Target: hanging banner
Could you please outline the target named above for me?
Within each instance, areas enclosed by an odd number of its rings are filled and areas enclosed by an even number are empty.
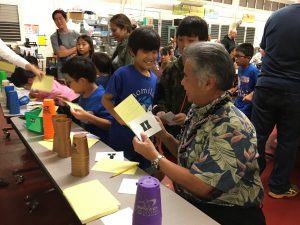
[[[191,16],[195,16],[204,17],[205,10],[204,7],[191,6],[190,8],[190,12],[189,15]]]
[[[219,11],[217,9],[209,8],[205,8],[205,18],[208,19],[218,19],[219,17]]]
[[[190,11],[190,6],[181,4],[177,5],[173,5],[173,15],[188,15]]]

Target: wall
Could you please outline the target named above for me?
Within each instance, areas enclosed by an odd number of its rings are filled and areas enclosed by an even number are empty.
[[[18,0],[1,0],[1,4],[11,4],[18,5],[22,42],[25,42],[24,24],[35,24],[39,25],[40,34],[46,34],[48,39],[48,46],[44,47],[40,47],[39,52],[43,54],[45,58],[52,55],[52,50],[50,40],[50,35],[54,32],[56,28],[51,16],[52,12],[57,8],[61,8],[65,10],[70,9],[80,9],[93,11],[102,16],[106,16],[110,14],[115,14],[120,12],[124,12],[128,15],[136,19],[142,18],[144,16],[150,16],[159,19],[170,19],[181,18],[184,16],[174,15],[172,13],[172,5],[166,0],[91,0],[87,1],[77,0],[46,0],[42,1],[38,0],[28,0],[24,1]],[[254,44],[257,47],[260,41],[265,21],[266,21],[270,14],[269,12],[241,8],[237,6],[224,5],[215,3],[207,2],[207,4],[219,11],[219,15],[216,19],[210,18],[206,18],[208,23],[223,24],[229,24],[237,20],[241,19],[244,13],[251,13],[255,14],[256,20],[254,24],[244,24],[242,25],[256,27],[256,32]],[[235,1],[234,5],[238,5],[238,0]]]

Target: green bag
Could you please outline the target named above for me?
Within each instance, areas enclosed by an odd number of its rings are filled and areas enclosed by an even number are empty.
[[[41,114],[42,108],[36,108],[28,112],[25,112],[25,118],[26,122],[25,127],[29,130],[38,133],[43,133],[43,118],[41,117],[39,117],[40,112]]]

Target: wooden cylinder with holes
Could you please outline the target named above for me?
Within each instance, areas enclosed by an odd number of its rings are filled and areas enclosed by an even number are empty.
[[[59,128],[58,124],[57,119],[66,118],[67,118],[67,115],[65,114],[56,114],[58,115],[53,115],[52,117],[52,121],[54,130],[53,147],[53,151],[56,152],[58,151],[59,147]]]
[[[54,136],[55,151],[57,152],[58,156],[62,158],[66,158],[71,156],[72,149],[70,136],[71,124],[72,122],[70,118],[59,118],[55,120],[56,126],[55,124],[56,131],[55,129],[56,136]]]
[[[73,136],[73,143],[71,157],[71,170],[72,175],[77,177],[81,177],[85,176],[89,174],[89,152],[87,138],[86,134],[82,133]]]

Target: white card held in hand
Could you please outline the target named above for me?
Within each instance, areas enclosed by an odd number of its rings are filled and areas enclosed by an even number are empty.
[[[159,124],[152,113],[150,112],[148,112],[129,122],[128,124],[131,129],[140,140],[141,140],[141,136],[139,135],[143,132],[146,133],[147,136],[150,137],[161,130],[161,128]]]
[[[109,159],[120,160],[124,160],[124,152],[122,151],[118,151],[120,152],[97,152],[96,155],[95,161],[99,161],[101,159]]]

